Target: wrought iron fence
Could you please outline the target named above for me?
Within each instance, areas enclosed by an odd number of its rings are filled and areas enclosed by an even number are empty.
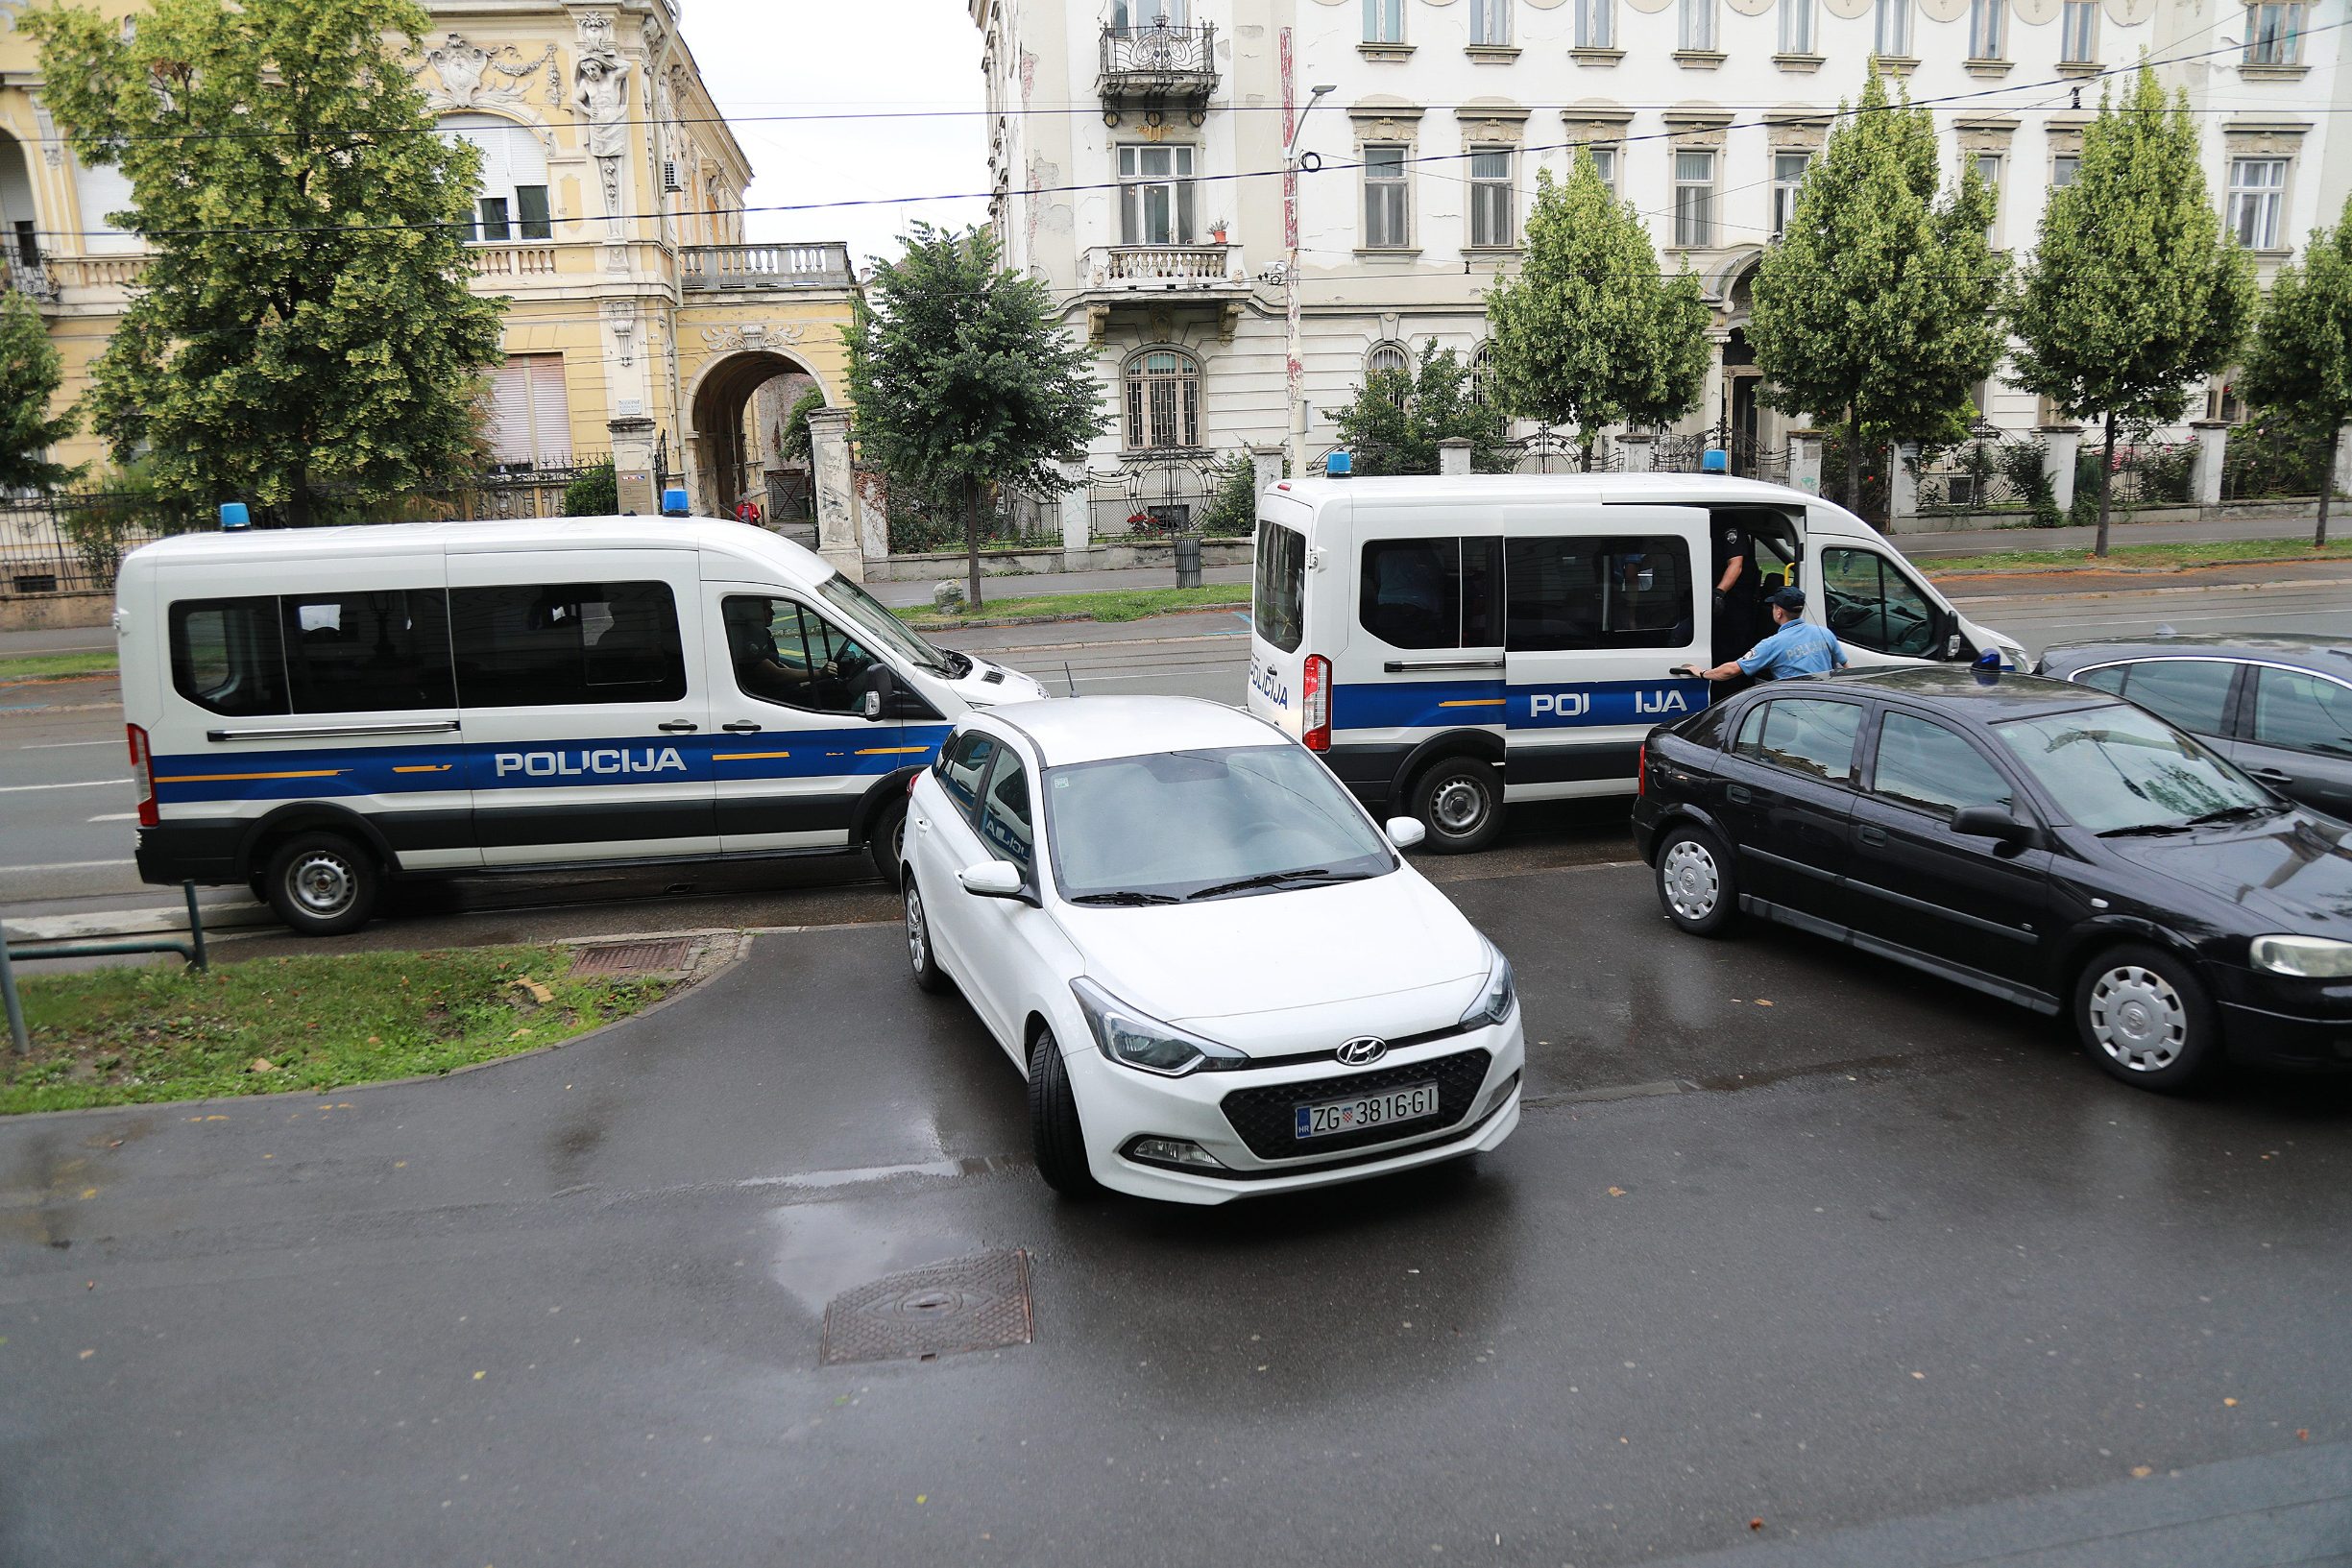
[[[1716,431],[1661,434],[1652,442],[1650,461],[1652,471],[1670,472],[1696,472],[1702,470],[1704,452],[1716,443]]]
[[[1922,454],[1915,506],[1920,515],[1995,512],[2033,512],[2055,505],[2046,470],[2047,447],[2038,438],[1988,435]]]
[[[2177,443],[2137,443],[2117,446],[2110,480],[2110,507],[2128,509],[2185,504],[2193,500],[2196,445],[2194,441]],[[2102,448],[2089,446],[2078,457],[2077,495],[2097,497]]]
[[[1091,471],[1087,480],[1090,538],[1162,537],[1197,531],[1198,520],[1214,497],[1221,461],[1217,453],[1190,448],[1124,455],[1116,468]]]
[[[2304,432],[2270,423],[2250,422],[2231,428],[2225,445],[2221,477],[2221,500],[2228,501],[2316,497],[2329,479],[2334,456],[2332,434],[2326,431]]]
[[[1584,467],[1585,454],[1574,430],[1540,424],[1534,432],[1504,444],[1514,458],[1510,471],[1525,473],[1568,473],[1588,470]],[[1605,434],[1594,439],[1589,472],[1618,471],[1622,465],[1622,448]]]
[[[123,554],[144,543],[203,525],[205,518],[196,508],[141,492],[68,494],[0,498],[0,598],[112,591]]]

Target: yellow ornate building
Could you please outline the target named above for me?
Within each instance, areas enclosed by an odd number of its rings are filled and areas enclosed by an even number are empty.
[[[661,474],[687,485],[697,512],[725,514],[747,493],[768,507],[764,458],[774,432],[755,429],[749,412],[759,388],[781,375],[806,375],[834,405],[847,402],[842,340],[855,280],[843,244],[747,245],[740,213],[752,168],[705,87],[670,0],[427,0],[433,28],[411,65],[445,131],[481,145],[485,167],[469,253],[478,291],[510,298],[503,338],[508,360],[493,377],[491,435],[498,461],[518,471],[560,471],[610,452],[622,478],[622,507],[651,514]],[[142,241],[105,221],[131,204],[120,174],[79,163],[42,103],[37,49],[12,22],[29,0],[0,0],[0,283],[36,300],[67,368],[61,401],[77,398],[142,268]],[[104,469],[101,444],[85,432],[53,455]],[[97,9],[131,25],[141,7],[127,0],[97,0]]]

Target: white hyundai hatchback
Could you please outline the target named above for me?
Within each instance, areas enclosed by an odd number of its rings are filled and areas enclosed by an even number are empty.
[[[1496,1147],[1518,1123],[1524,1042],[1509,962],[1396,851],[1420,837],[1419,824],[1401,818],[1383,832],[1312,754],[1261,721],[1221,705],[1184,698],[1081,698],[1009,704],[967,716],[911,789],[903,886],[912,976],[928,991],[955,983],[1027,1076],[1036,1159],[1048,1182],[1074,1196],[1101,1188],[1202,1205],[1378,1175]]]

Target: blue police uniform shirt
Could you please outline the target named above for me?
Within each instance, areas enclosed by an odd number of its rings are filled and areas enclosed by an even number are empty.
[[[1838,639],[1825,628],[1808,621],[1797,620],[1786,623],[1737,661],[1739,668],[1748,675],[1775,679],[1825,673],[1847,663]]]

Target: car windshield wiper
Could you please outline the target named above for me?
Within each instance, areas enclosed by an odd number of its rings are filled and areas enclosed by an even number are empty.
[[[2184,821],[2170,821],[2124,826],[2103,831],[2097,835],[2102,838],[2141,835],[2158,835],[2181,833],[2189,831],[2189,824]]]
[[[2190,819],[2190,826],[2207,825],[2271,815],[2286,808],[2271,803],[2258,803],[2224,808],[2203,813]]]
[[[1080,905],[1166,905],[1180,902],[1175,896],[1139,890],[1114,890],[1110,891],[1082,894],[1070,898],[1068,902]]]
[[[1186,896],[1190,901],[1261,888],[1269,888],[1297,883],[1342,882],[1363,880],[1373,874],[1362,872],[1336,873],[1324,868],[1299,868],[1273,872],[1200,889]]]

